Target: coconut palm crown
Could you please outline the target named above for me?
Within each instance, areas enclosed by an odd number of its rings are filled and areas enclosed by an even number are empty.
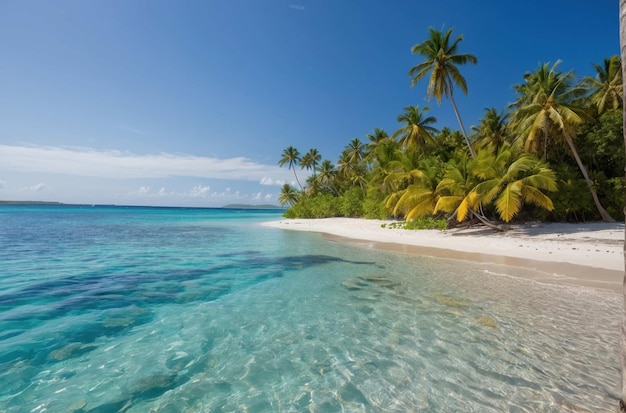
[[[458,54],[459,43],[464,39],[460,34],[455,40],[451,42],[452,29],[448,29],[445,33],[429,27],[430,37],[422,43],[414,45],[411,50],[413,54],[421,55],[425,60],[411,68],[408,73],[411,78],[411,87],[430,74],[427,89],[427,99],[434,95],[439,105],[444,96],[450,100],[472,157],[476,156],[468,139],[454,99],[454,86],[458,87],[463,93],[467,95],[467,84],[465,79],[461,74],[457,66],[468,63],[477,64],[477,58],[472,54]]]

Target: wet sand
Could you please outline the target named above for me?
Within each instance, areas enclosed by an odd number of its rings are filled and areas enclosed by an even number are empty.
[[[494,264],[490,270],[497,274],[521,277],[552,284],[573,285],[605,289],[621,292],[624,273],[623,247],[624,239],[624,224],[587,223],[583,224],[553,224],[537,223],[511,226],[509,230],[502,233],[483,227],[447,230],[424,230],[412,231],[389,227],[394,222],[353,218],[326,218],[322,219],[287,219],[267,223],[263,225],[285,229],[324,233],[330,241],[348,243],[365,248],[371,248],[436,257]]]

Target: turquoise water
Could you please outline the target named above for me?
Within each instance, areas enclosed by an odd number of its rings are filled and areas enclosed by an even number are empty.
[[[260,222],[279,219],[280,212],[196,209],[49,206],[0,206],[0,412],[285,412],[523,412],[614,411],[619,387],[618,349],[622,296],[611,292],[575,287],[555,287],[508,276],[502,267],[392,253],[327,241],[320,235],[260,227]]]

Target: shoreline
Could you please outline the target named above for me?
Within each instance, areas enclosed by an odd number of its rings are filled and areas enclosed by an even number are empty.
[[[552,284],[580,286],[621,292],[624,273],[623,245],[624,241],[624,224],[589,223],[577,224],[549,223],[536,223],[510,226],[509,231],[501,233],[482,227],[445,230],[407,230],[387,227],[392,221],[371,220],[359,218],[324,218],[320,219],[283,219],[279,221],[267,222],[261,225],[282,229],[322,233],[329,241],[349,243],[356,246],[433,257],[487,263],[506,270],[506,275]]]

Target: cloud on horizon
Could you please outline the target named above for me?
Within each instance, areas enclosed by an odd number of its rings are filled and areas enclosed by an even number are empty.
[[[220,192],[215,191],[211,192],[209,186],[204,186],[199,184],[194,186],[189,191],[176,191],[166,190],[165,186],[158,189],[154,189],[149,186],[141,186],[137,190],[127,193],[128,199],[137,199],[137,197],[145,199],[202,199],[225,200],[234,201],[241,200],[256,201],[263,200],[267,202],[271,201],[276,195],[272,193],[255,192],[250,194],[241,193],[239,190],[233,192],[229,187]]]
[[[34,172],[50,174],[62,174],[85,177],[111,178],[115,179],[146,178],[190,177],[216,179],[256,181],[265,185],[278,185],[287,181],[289,170],[277,166],[260,164],[244,157],[239,157],[223,159],[197,156],[164,153],[141,155],[113,150],[97,150],[86,148],[73,148],[42,146],[22,146],[0,145],[0,171],[27,172]],[[202,193],[202,187],[197,189]]]

